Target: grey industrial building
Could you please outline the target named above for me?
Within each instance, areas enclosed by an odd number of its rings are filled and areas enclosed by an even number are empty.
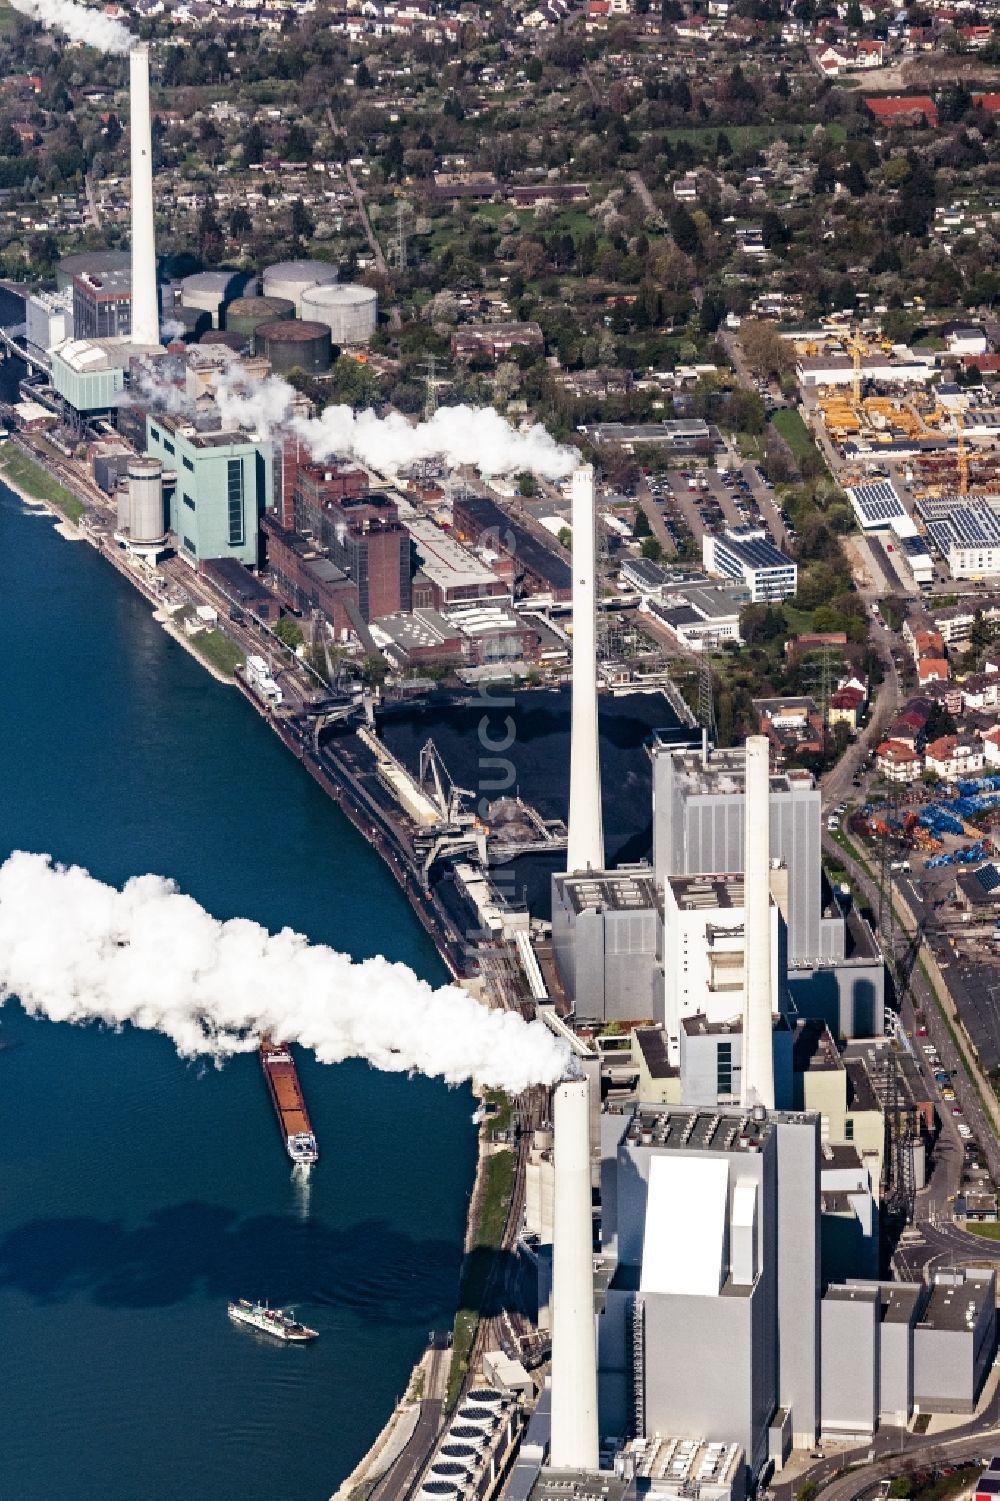
[[[832,1283],[822,1254],[827,1170],[847,1170],[848,1149],[835,1161],[821,1145],[819,1115],[807,1112],[707,1110],[628,1105],[608,1108],[600,1118],[601,1250],[595,1265],[595,1315],[598,1334],[599,1419],[602,1442],[617,1449],[628,1439],[683,1432],[710,1443],[734,1443],[743,1449],[750,1477],[770,1459],[780,1466],[792,1447],[811,1447],[818,1439],[867,1438],[883,1423],[906,1424],[916,1411],[972,1413],[990,1367],[996,1344],[995,1273],[974,1268],[936,1273],[929,1284],[898,1284],[856,1275]]]
[[[671,878],[741,873],[744,859],[744,750],[705,752],[653,744],[653,865],[616,870],[555,875],[552,884],[553,947],[560,976],[580,1020],[665,1020],[664,960],[677,936],[670,924],[675,905],[664,899]],[[809,771],[785,771],[770,777],[771,851],[786,877],[774,876],[773,889],[788,938],[779,991],[781,1006],[805,1016],[822,1018],[836,1037],[877,1036],[884,1031],[884,969],[873,933],[860,914],[831,887],[821,863],[821,793]]]

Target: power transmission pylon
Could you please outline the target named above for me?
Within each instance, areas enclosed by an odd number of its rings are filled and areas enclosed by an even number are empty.
[[[398,199],[396,206],[396,220],[395,229],[389,247],[389,259],[394,268],[401,272],[406,271],[408,260],[409,206],[403,199]]]
[[[437,407],[436,360],[434,353],[429,353],[427,360],[427,372],[425,398],[423,416],[425,421],[430,421]]]
[[[698,695],[698,707],[697,716],[698,722],[707,732],[709,744],[714,746],[717,738],[717,728],[714,701],[714,693],[711,654],[715,641],[715,637],[707,636],[703,642],[703,648],[699,664]]]

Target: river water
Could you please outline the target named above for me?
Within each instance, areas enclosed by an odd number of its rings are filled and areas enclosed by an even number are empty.
[[[9,1003],[0,1019],[0,1494],[24,1501],[193,1501],[323,1501],[380,1429],[431,1329],[451,1323],[475,1150],[470,1092],[376,1073],[357,1062],[329,1068],[301,1057],[301,1078],[323,1155],[307,1195],[293,1180],[255,1057],[238,1058],[219,1071],[182,1062],[158,1035],[55,1025],[30,1019]],[[381,951],[436,981],[445,978],[439,960],[383,865],[235,692],[217,684],[152,621],[147,605],[86,544],[66,542],[0,484],[0,858],[16,847],[51,852],[115,883],[146,869],[168,873],[219,917],[244,913],[272,927],[287,924],[360,957]],[[225,1301],[240,1295],[293,1303],[322,1338],[306,1349],[277,1347],[229,1324]]]

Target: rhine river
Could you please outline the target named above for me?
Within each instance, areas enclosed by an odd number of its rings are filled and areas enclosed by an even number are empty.
[[[431,1330],[451,1322],[475,1155],[471,1092],[374,1072],[357,1062],[326,1068],[303,1056],[299,1069],[322,1153],[308,1193],[293,1181],[255,1056],[236,1058],[219,1071],[182,1062],[162,1037],[32,1021],[10,1003],[0,1019],[0,1493],[27,1501],[193,1501],[325,1501],[383,1424]],[[436,981],[445,978],[437,956],[383,865],[235,692],[217,684],[152,621],[148,606],[84,543],[69,543],[0,484],[0,859],[15,848],[49,852],[115,883],[147,869],[167,874],[221,918],[243,913],[273,928],[287,924],[360,957],[380,951]],[[240,1295],[293,1304],[322,1337],[309,1348],[285,1348],[229,1324],[225,1301]]]

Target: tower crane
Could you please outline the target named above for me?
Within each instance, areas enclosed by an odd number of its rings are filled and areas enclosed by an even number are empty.
[[[860,404],[862,379],[861,372],[862,355],[866,352],[864,342],[853,333],[847,340],[847,346],[851,354],[853,367],[852,388],[853,401],[856,407]]]
[[[969,492],[969,456],[966,442],[963,415],[960,410],[954,413],[954,419],[957,435],[957,450],[959,481],[959,490],[962,497],[967,497]]]

